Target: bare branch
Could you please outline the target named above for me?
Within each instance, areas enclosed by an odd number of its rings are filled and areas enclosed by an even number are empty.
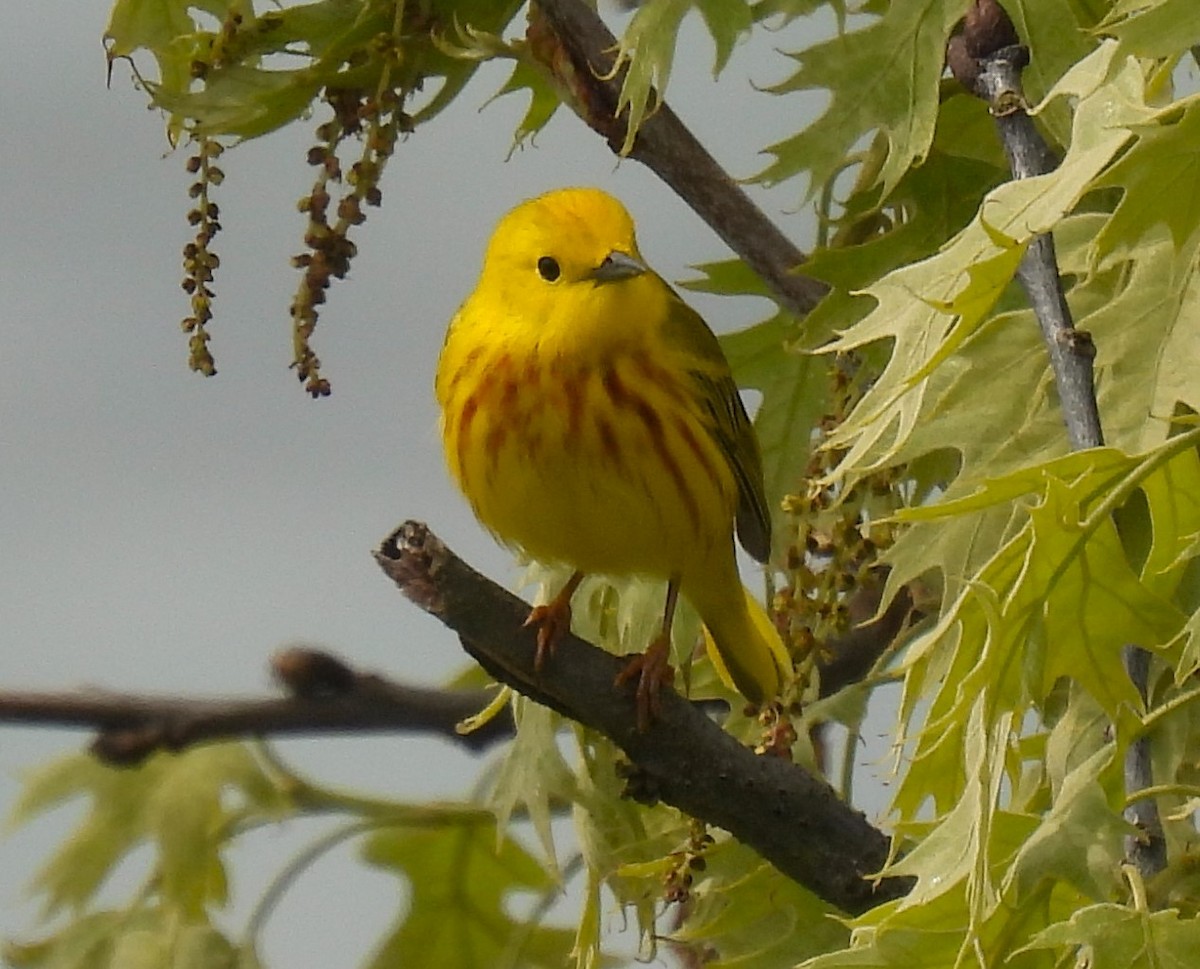
[[[713,229],[767,284],[781,305],[799,317],[810,312],[827,292],[826,284],[796,272],[806,258],[760,210],[664,102],[659,104],[638,130],[629,156],[647,165],[704,219]],[[627,122],[616,110],[626,70],[613,71],[617,41],[594,10],[581,0],[537,0],[531,11],[529,35],[530,48],[554,78],[566,103],[618,153],[626,139]]]
[[[679,694],[664,690],[661,715],[646,731],[639,731],[632,691],[613,686],[623,660],[572,636],[563,637],[552,660],[539,672],[534,671],[535,632],[523,625],[531,607],[470,568],[420,523],[407,522],[385,540],[376,555],[377,562],[409,598],[457,632],[467,652],[500,681],[610,738],[626,753],[638,771],[638,793],[672,804],[690,815],[724,828],[790,877],[840,909],[855,914],[905,894],[912,882],[890,877],[873,883],[868,877],[882,868],[888,856],[888,838],[845,802],[825,782],[781,758],[754,755]]]
[[[1125,854],[1138,870],[1145,882],[1167,869],[1166,843],[1157,804],[1153,798],[1146,797],[1130,802],[1125,811],[1125,818],[1139,829],[1136,834],[1127,835],[1125,839]],[[1142,735],[1133,741],[1126,753],[1124,768],[1124,781],[1127,794],[1134,794],[1153,786],[1150,738]],[[1144,704],[1147,699],[1151,653],[1131,643],[1123,647],[1122,656],[1124,665]]]
[[[132,694],[95,690],[51,693],[11,691],[0,692],[0,723],[44,724],[49,726],[95,728],[99,733],[92,750],[111,763],[135,764],[157,749],[178,750],[201,742],[242,737],[382,731],[426,732],[448,737],[474,751],[512,734],[511,717],[502,714],[471,734],[457,734],[455,724],[479,711],[492,697],[484,691],[454,691],[419,688],[392,682],[374,674],[355,672],[326,654],[318,654],[347,672],[349,677],[337,691],[310,689],[307,694],[276,698],[212,699]]]
[[[996,0],[977,0],[965,18],[962,32],[951,39],[946,56],[957,79],[990,106],[1014,178],[1022,179],[1048,173],[1057,167],[1058,161],[1027,113],[1020,74],[1029,61],[1029,50],[1017,43],[1015,28]],[[1092,361],[1096,352],[1089,333],[1075,329],[1059,273],[1053,239],[1049,233],[1034,237],[1019,267],[1018,276],[1042,329],[1072,449],[1079,450],[1104,444],[1094,386]]]
[[[829,696],[841,689],[862,680],[890,647],[912,616],[914,607],[912,595],[907,587],[901,587],[881,615],[872,620],[882,600],[887,570],[882,568],[876,570],[869,583],[858,590],[849,600],[852,628],[843,635],[822,644],[820,649],[819,672],[820,696]]]

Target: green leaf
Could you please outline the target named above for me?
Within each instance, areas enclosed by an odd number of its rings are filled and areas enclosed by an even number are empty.
[[[1190,0],[1119,0],[1098,27],[1097,32],[1113,35],[1120,40],[1122,51],[1149,58],[1164,58],[1179,54],[1200,42],[1200,8]]]
[[[702,274],[701,279],[687,280],[679,284],[686,290],[730,296],[752,295],[770,298],[770,290],[759,276],[740,257],[726,260],[696,265],[691,267]]]
[[[752,14],[749,4],[743,0],[695,0],[696,7],[700,12],[716,47],[716,54],[713,69],[714,78],[720,74],[727,64],[737,42],[748,34],[753,24]]]
[[[770,969],[793,965],[846,943],[849,933],[835,910],[761,860],[755,853],[730,838],[705,853],[703,875],[698,874],[680,928],[669,936],[676,943],[714,952],[715,961],[705,960],[706,969]]]
[[[1000,891],[995,869],[1018,849],[1035,827],[1034,819],[998,809],[1006,776],[1012,720],[1010,714],[999,716],[996,723],[990,723],[985,694],[972,705],[968,725],[963,733],[962,762],[959,768],[964,777],[963,793],[951,809],[909,854],[889,867],[890,874],[916,876],[917,883],[904,901],[905,907],[918,906],[948,892],[957,892],[965,884],[968,901],[967,923],[970,930],[977,933],[999,903]]]
[[[717,47],[715,73],[719,72],[727,61],[735,42],[753,23],[747,0],[649,0],[640,5],[621,38],[612,70],[614,74],[624,65],[628,70],[618,99],[617,114],[627,110],[627,134],[620,153],[626,154],[631,150],[638,129],[647,115],[653,111],[665,96],[673,63],[677,36],[683,17],[695,6],[699,7]]]
[[[245,139],[256,137],[277,129],[298,117],[307,110],[322,86],[321,78],[308,70],[284,71],[232,65],[213,73],[203,88],[194,92],[174,92],[164,85],[148,84],[156,105],[174,115],[194,120],[197,133],[209,136],[227,135]]]
[[[939,120],[939,139],[923,164],[905,173],[888,199],[887,208],[880,208],[876,192],[857,192],[847,203],[842,221],[863,220],[874,212],[882,220],[895,211],[903,214],[896,226],[859,244],[816,250],[804,267],[804,272],[846,290],[862,289],[876,282],[883,274],[935,254],[947,240],[970,223],[986,193],[1003,180],[1007,174],[992,161],[980,161],[943,151],[940,146],[942,124]],[[956,143],[979,144],[975,126],[963,119],[952,136]],[[986,144],[996,145],[995,137],[988,131]],[[968,102],[966,97],[951,99],[954,104]],[[972,113],[979,100],[970,98]],[[984,118],[990,127],[994,122],[984,112]],[[824,336],[819,327],[815,339]],[[806,329],[814,326],[809,319]]]
[[[1142,485],[1148,508],[1151,527],[1151,545],[1141,571],[1143,583],[1157,594],[1167,596],[1174,594],[1191,562],[1197,555],[1196,540],[1200,532],[1200,457],[1195,450],[1189,449],[1181,452],[1163,466],[1161,472],[1146,479]]]
[[[575,730],[582,761],[579,782],[579,799],[573,814],[581,852],[596,892],[602,883],[626,915],[632,910],[640,938],[645,942],[657,936],[656,921],[663,891],[662,876],[670,862],[668,855],[682,845],[690,833],[688,820],[675,810],[659,804],[651,809],[628,798],[623,768],[627,761],[610,741],[578,726]],[[598,936],[586,937],[587,946],[598,946]]]
[[[565,964],[573,943],[573,933],[565,929],[546,927],[512,914],[518,899],[529,892],[546,893],[555,890],[555,880],[511,838],[498,837],[495,824],[488,822],[418,830],[402,829],[381,830],[366,839],[363,855],[369,864],[402,875],[408,882],[411,897],[404,912],[369,964],[374,969],[389,969],[396,966],[436,966],[440,969],[499,969],[506,966],[560,968]]]
[[[1200,667],[1200,609],[1192,612],[1177,638],[1180,645],[1180,656],[1176,668],[1176,681],[1177,685],[1187,681]]]
[[[1001,240],[979,219],[941,253],[922,263],[891,273],[866,291],[877,299],[876,309],[827,348],[827,352],[846,351],[888,338],[895,340],[892,355],[882,375],[869,389],[850,416],[829,439],[829,448],[849,448],[842,466],[866,472],[892,463],[917,425],[929,386],[928,377],[977,328],[1014,273],[1025,248],[1014,240]]]
[[[929,702],[923,691],[937,685],[907,773],[897,790],[895,803],[904,818],[913,818],[930,796],[943,811],[954,804],[964,783],[956,752],[961,748],[968,711],[980,696],[987,697],[994,717],[1044,702],[1060,677],[1077,681],[1125,731],[1131,729],[1130,713],[1140,702],[1123,670],[1120,654],[1123,644],[1137,643],[1149,648],[1167,644],[1181,629],[1185,617],[1141,583],[1127,561],[1110,517],[1102,513],[1084,514],[1081,504],[1093,500],[1102,482],[1086,473],[1069,483],[1047,474],[1040,502],[1028,511],[1028,520],[962,588],[937,625],[908,653],[901,720],[910,720],[918,700]],[[1141,475],[1150,476],[1161,463],[1160,456],[1130,462]],[[934,514],[934,509],[923,509],[910,514]],[[1128,487],[1135,476],[1125,476],[1122,483]]]
[[[237,949],[221,934],[208,925],[190,925],[175,935],[172,969],[249,969],[257,964],[257,959],[251,950]]]
[[[1107,745],[1068,773],[1055,793],[1054,803],[1030,837],[1022,845],[1009,877],[1019,894],[1031,893],[1046,879],[1060,880],[1071,884],[1087,897],[1096,900],[1110,898],[1120,889],[1118,875],[1124,855],[1123,837],[1135,830],[1110,803],[1110,798],[1120,792],[1119,763],[1114,745]]]
[[[53,935],[36,941],[19,943],[7,942],[3,950],[4,963],[18,969],[94,969],[107,966],[111,963],[110,955],[114,941],[123,929],[131,926],[136,928],[146,916],[131,916],[127,913],[106,911],[94,913],[74,919]]]
[[[1115,252],[1128,254],[1161,223],[1169,229],[1181,263],[1191,263],[1200,238],[1200,195],[1194,190],[1200,175],[1200,160],[1195,149],[1200,136],[1200,99],[1191,99],[1182,105],[1173,105],[1134,129],[1138,140],[1097,183],[1098,187],[1121,187],[1124,196],[1095,242],[1096,261]]]
[[[90,800],[88,812],[71,835],[39,872],[32,885],[44,896],[47,914],[81,907],[89,901],[110,871],[132,850],[147,840],[155,847],[158,886],[165,902],[193,919],[202,915],[207,904],[223,904],[226,898],[225,868],[220,854],[229,833],[224,829],[233,812],[251,810],[259,816],[277,816],[283,801],[246,747],[235,744],[200,746],[179,755],[156,754],[137,768],[111,768],[86,755],[71,755],[42,768],[29,779],[12,812],[10,824],[22,824],[56,806],[84,796]]]
[[[106,34],[110,59],[149,51],[157,62],[159,78],[144,78],[154,105],[169,112],[172,134],[192,129],[203,134],[250,138],[269,133],[306,115],[322,88],[392,88],[406,99],[434,78],[442,80],[434,95],[417,108],[408,107],[411,125],[430,119],[455,98],[475,71],[479,58],[448,55],[443,36],[456,27],[499,36],[520,7],[518,0],[496,3],[483,0],[426,4],[422,15],[397,19],[391,5],[365,0],[325,0],[274,9],[256,17],[249,0],[206,0],[201,4],[172,0],[123,0],[115,6]],[[223,22],[231,10],[242,16],[230,38],[202,29],[190,12],[199,7]],[[389,39],[395,51],[379,43],[380,37]],[[295,63],[295,68],[277,67],[279,61]]]
[[[1119,288],[1104,286],[1101,294],[1108,297],[1080,314],[1079,324],[1094,334],[1098,348],[1096,364],[1099,401],[1107,440],[1131,451],[1150,448],[1165,440],[1171,431],[1170,418],[1179,402],[1194,408],[1200,401],[1200,394],[1186,355],[1200,349],[1200,313],[1195,302],[1200,285],[1194,266],[1180,266],[1175,248],[1163,229],[1153,239],[1145,242],[1132,262],[1120,265],[1111,277],[1119,282]],[[1136,382],[1128,378],[1136,372]]]
[[[1129,127],[1147,116],[1141,70],[1136,64],[1112,65],[1113,44],[1071,71],[1058,86],[1056,96],[1078,96],[1073,145],[1057,171],[1046,175],[1008,183],[989,193],[974,220],[935,256],[892,272],[865,290],[878,301],[875,309],[828,348],[831,353],[889,339],[895,342],[892,356],[885,370],[830,441],[828,446],[848,449],[842,472],[866,472],[898,461],[915,459],[921,452],[905,445],[919,431],[940,447],[978,447],[981,441],[1006,442],[1014,432],[1011,424],[997,437],[986,437],[963,421],[977,420],[980,412],[950,409],[933,395],[939,380],[951,380],[963,373],[956,351],[985,320],[989,301],[999,299],[1029,239],[1056,226],[1090,189],[1096,177],[1132,135]],[[1007,352],[1002,342],[992,345],[1002,357],[987,360],[984,373],[1016,368],[1035,379],[1046,372],[1043,365],[1030,369],[1028,353]],[[1004,396],[1004,407],[1024,409],[1039,400],[1008,389]],[[929,419],[935,413],[959,424],[949,434],[947,424]],[[1032,339],[1027,332],[1016,336],[1021,341]],[[1065,447],[1059,434],[1056,447]]]
[[[745,330],[721,336],[721,344],[739,385],[759,390],[764,397],[753,419],[763,454],[765,490],[769,508],[777,509],[784,496],[795,491],[805,475],[811,451],[812,432],[827,409],[831,385],[828,360],[791,348],[788,344],[796,329],[793,319],[783,313]]]
[[[1022,906],[999,905],[973,933],[969,928],[968,897],[964,890],[948,890],[919,905],[906,905],[902,902],[878,906],[849,924],[853,933],[850,948],[818,957],[804,964],[804,969],[849,969],[853,967],[873,967],[879,969],[941,969],[971,965],[1002,965],[1009,969],[1052,969],[1051,959],[1010,955],[1016,947],[1014,940],[1022,940],[1045,925],[1048,906],[1044,895]]]
[[[1114,904],[1099,904],[1080,909],[1067,921],[1050,926],[1036,935],[1026,948],[1031,949],[1043,948],[1056,950],[1060,965],[1066,959],[1082,959],[1090,969],[1188,969],[1195,964],[1195,955],[1200,949],[1200,919],[1182,918],[1177,910],[1149,912]]]
[[[529,141],[547,125],[561,103],[554,87],[536,65],[520,59],[514,67],[512,74],[490,100],[494,100],[504,95],[525,90],[529,95],[529,104],[514,133],[513,142],[514,149]]]
[[[113,5],[104,38],[110,63],[117,58],[131,57],[141,48],[150,51],[155,58],[159,72],[158,86],[173,92],[185,92],[192,81],[191,66],[197,55],[207,52],[212,42],[211,32],[200,29],[189,12],[194,8],[204,10],[221,22],[232,9],[252,17],[252,11],[247,0],[209,0],[199,3],[183,0],[118,0]]]
[[[618,99],[617,114],[627,110],[627,132],[620,152],[625,155],[632,149],[637,130],[646,116],[654,110],[665,95],[673,62],[677,32],[683,17],[692,6],[692,0],[651,0],[641,5],[623,34],[612,70],[614,74],[624,65],[628,70]]]
[[[561,715],[524,697],[514,696],[512,707],[516,728],[516,736],[506,753],[489,800],[497,816],[498,830],[505,830],[514,811],[519,807],[525,807],[551,866],[557,864],[551,821],[555,801],[561,807],[574,801],[576,794],[575,777],[564,760],[557,744],[557,733],[563,722]]]
[[[1131,460],[1121,452],[1104,450],[1067,455],[1041,464],[1033,464],[979,483],[975,477],[960,476],[938,502],[919,508],[901,510],[897,517],[906,524],[894,546],[885,553],[884,560],[892,568],[888,588],[896,588],[937,568],[942,574],[944,604],[949,604],[979,574],[1004,540],[1024,524],[1027,513],[1016,499],[1040,492],[1047,473],[1069,480],[1081,474],[1094,474],[1094,480],[1114,484],[1131,468]],[[1033,462],[1043,451],[1058,450],[1050,442],[1060,444],[1061,428],[1057,422],[1045,431],[1046,447],[1031,447],[1027,457]],[[1002,471],[998,457],[994,463],[975,461],[977,465]],[[1029,435],[1014,435],[1023,445],[1029,443]],[[1009,397],[995,398],[997,404],[1009,405]],[[1013,396],[1019,395],[1021,388],[1014,380]],[[1005,443],[991,438],[999,452]],[[987,394],[987,388],[976,387],[975,394]]]
[[[116,0],[111,9],[104,35],[109,44],[110,57],[127,57],[138,49],[163,50],[177,38],[194,30],[194,23],[189,11],[194,7],[205,9],[220,18],[230,5],[219,3],[201,4],[186,0],[162,0],[156,3],[149,0]]]
[[[3,953],[5,964],[16,969],[214,969],[259,969],[251,949],[238,949],[208,923],[183,923],[161,908],[144,906],[124,911],[103,911],[76,918],[50,936],[35,942],[6,945]]]
[[[804,964],[804,969],[850,969],[854,967],[877,969],[918,969],[955,966],[965,926],[964,900],[961,895],[947,892],[923,904],[900,908],[894,903],[879,906],[849,924],[854,934],[849,948],[817,957]]]
[[[778,95],[800,90],[829,89],[832,101],[823,115],[799,133],[766,149],[776,159],[755,178],[763,184],[775,185],[804,171],[810,172],[809,197],[830,179],[856,143],[878,130],[886,137],[888,153],[877,180],[886,196],[910,166],[923,160],[933,139],[938,103],[938,81],[943,69],[943,50],[951,28],[962,14],[963,4],[955,0],[927,0],[891,4],[880,21],[790,55],[800,66],[789,79],[769,89]]]
[[[1077,0],[1010,0],[1002,5],[1010,14],[1023,44],[1031,49],[1030,63],[1022,72],[1021,79],[1025,94],[1031,103],[1037,103],[1072,66],[1085,58],[1094,46],[1086,31],[1095,24]],[[1056,101],[1039,108],[1039,119],[1059,145],[1068,145],[1071,134],[1072,114],[1067,103]]]

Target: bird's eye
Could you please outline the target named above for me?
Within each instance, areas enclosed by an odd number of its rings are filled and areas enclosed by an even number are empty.
[[[541,256],[537,262],[537,270],[540,276],[545,280],[549,282],[555,282],[559,277],[561,272],[559,264],[553,257],[547,256]]]

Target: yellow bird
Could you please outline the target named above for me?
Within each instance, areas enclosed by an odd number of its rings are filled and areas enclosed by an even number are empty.
[[[487,248],[479,281],[450,323],[435,379],[448,467],[479,519],[498,539],[543,562],[568,565],[575,573],[551,602],[532,611],[528,623],[539,626],[535,664],[539,669],[570,622],[570,600],[584,574],[641,575],[668,580],[661,633],[619,674],[618,684],[637,680],[638,719],[643,729],[658,710],[659,690],[671,682],[670,631],[677,593],[687,597],[705,623],[716,668],[747,698],[758,703],[777,696],[788,661],[781,639],[742,586],[736,566],[733,533],[757,560],[766,561],[770,551],[770,526],[758,443],[717,340],[699,315],[644,263],[637,247],[633,221],[620,202],[596,188],[559,189],[520,204],[499,222]]]

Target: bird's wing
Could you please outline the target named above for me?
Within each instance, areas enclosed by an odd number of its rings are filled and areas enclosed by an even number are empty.
[[[738,502],[735,521],[738,538],[745,549],[758,561],[767,562],[771,548],[771,521],[765,495],[761,454],[756,436],[717,338],[694,310],[672,293],[673,299],[664,336],[673,349],[681,350],[694,358],[696,365],[688,367],[691,380],[688,388],[693,392],[706,428],[726,458],[737,484]]]

